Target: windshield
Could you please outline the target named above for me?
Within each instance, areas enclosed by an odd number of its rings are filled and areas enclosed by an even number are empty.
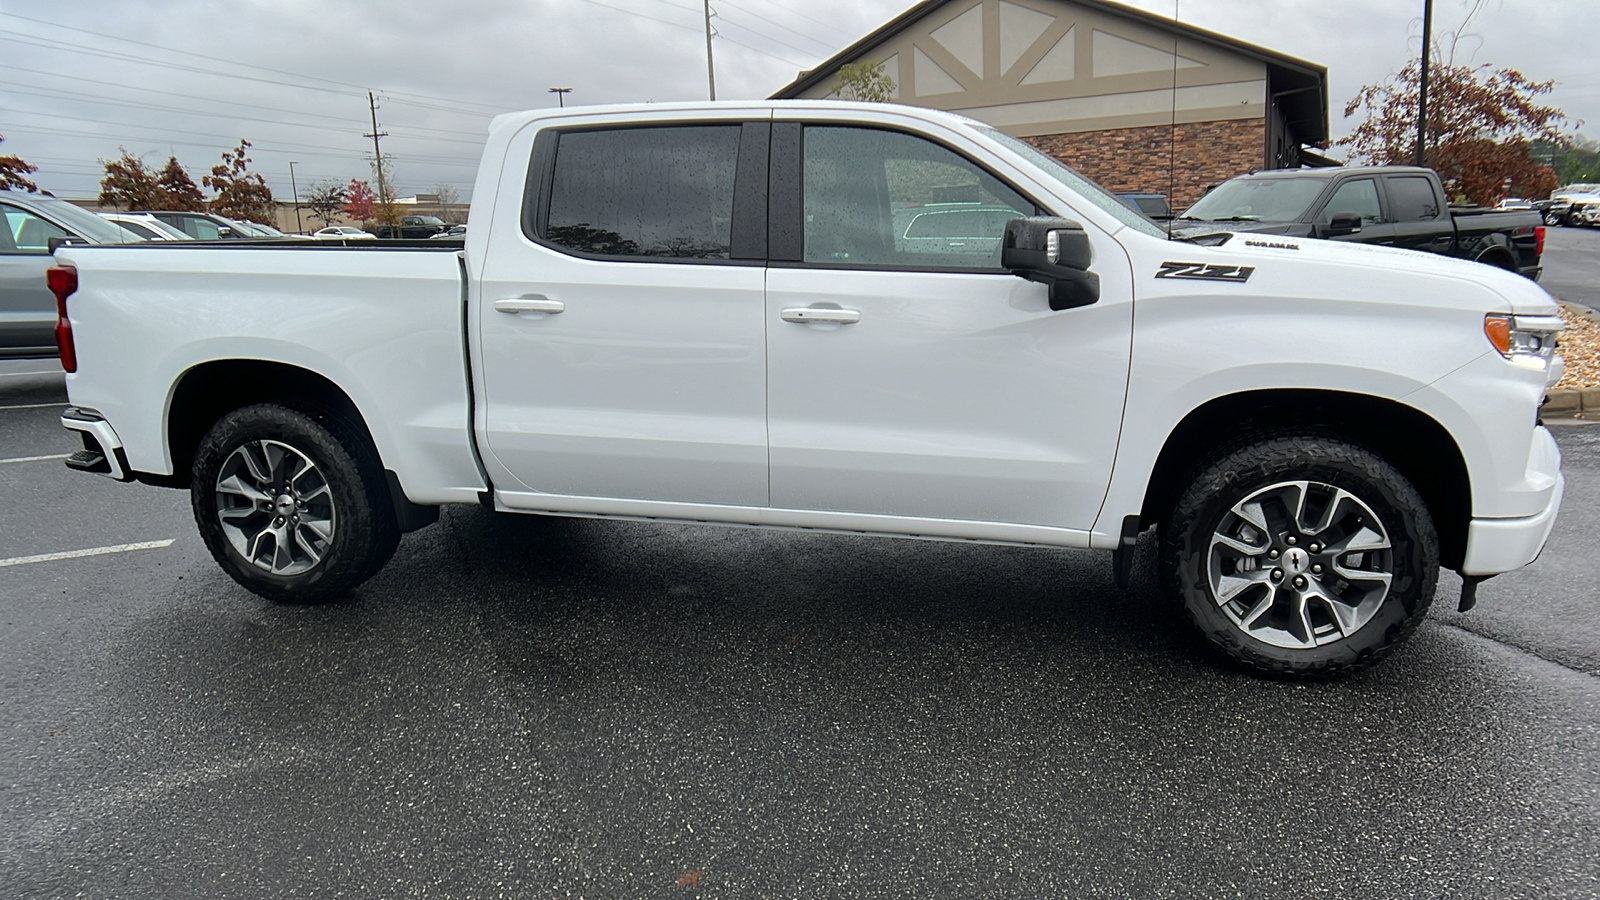
[[[1153,237],[1168,237],[1164,230],[1128,206],[1114,195],[1050,155],[1044,153],[1026,142],[989,127],[977,127],[978,131],[1014,151],[1042,169],[1082,197],[1127,226]]]
[[[263,237],[267,235],[256,226],[222,216],[213,214],[212,218],[221,224],[230,228],[235,236],[254,237]]]
[[[1299,221],[1327,183],[1324,178],[1291,178],[1245,179],[1224,182],[1193,205],[1179,218],[1184,220],[1290,222]]]
[[[95,214],[60,199],[35,194],[27,197],[26,202],[67,230],[82,238],[95,243],[111,243],[142,242],[144,239]]]

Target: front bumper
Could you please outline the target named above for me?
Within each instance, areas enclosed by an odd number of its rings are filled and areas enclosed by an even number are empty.
[[[1564,493],[1564,477],[1558,471],[1555,476],[1555,485],[1546,509],[1533,516],[1505,519],[1473,519],[1469,525],[1466,551],[1460,573],[1465,576],[1491,576],[1519,569],[1534,561],[1542,550],[1554,525]]]

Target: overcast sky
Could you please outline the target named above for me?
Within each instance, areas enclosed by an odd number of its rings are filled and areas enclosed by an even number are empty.
[[[368,178],[371,149],[367,89],[377,92],[384,152],[393,153],[402,196],[446,182],[468,197],[484,130],[496,112],[556,105],[551,86],[571,86],[568,104],[705,99],[707,88],[704,34],[697,0],[62,0],[52,3],[0,0],[0,70],[7,86],[0,98],[0,155],[17,154],[40,168],[34,180],[63,197],[95,196],[104,161],[124,147],[157,167],[173,152],[197,180],[242,136],[251,140],[254,166],[284,200],[290,195],[290,160],[300,191],[323,179]],[[1395,73],[1418,48],[1422,0],[1178,0],[1181,20],[1328,66],[1335,136],[1350,130],[1341,108],[1360,86]],[[905,0],[713,0],[717,94],[720,99],[762,98],[911,5]],[[1600,133],[1600,56],[1594,50],[1600,0],[1490,0],[1470,29],[1480,37],[1462,43],[1458,57],[1560,82],[1550,101]],[[1468,0],[1436,0],[1436,31],[1449,31],[1461,21]],[[1128,0],[1132,6],[1171,16],[1175,0]]]

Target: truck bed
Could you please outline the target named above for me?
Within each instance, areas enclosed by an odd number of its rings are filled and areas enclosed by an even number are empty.
[[[464,341],[464,282],[459,245],[443,242],[338,242],[308,240],[61,247],[56,256],[59,264],[81,266],[78,290],[67,300],[80,369],[66,377],[75,405],[96,409],[118,424],[132,470],[160,475],[180,471],[166,449],[172,400],[186,390],[247,393],[256,372],[273,372],[272,364],[319,373],[363,409],[382,458],[418,503],[471,502],[483,485],[472,452],[468,373]],[[249,371],[217,362],[242,359],[265,365]]]

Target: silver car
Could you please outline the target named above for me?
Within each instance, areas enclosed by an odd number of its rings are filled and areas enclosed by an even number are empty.
[[[0,211],[6,227],[0,228],[0,358],[54,357],[56,353],[54,330],[57,321],[56,300],[46,284],[46,271],[53,263],[49,244],[52,238],[72,239],[90,244],[138,243],[141,238],[92,213],[48,195],[5,191],[0,192]]]

